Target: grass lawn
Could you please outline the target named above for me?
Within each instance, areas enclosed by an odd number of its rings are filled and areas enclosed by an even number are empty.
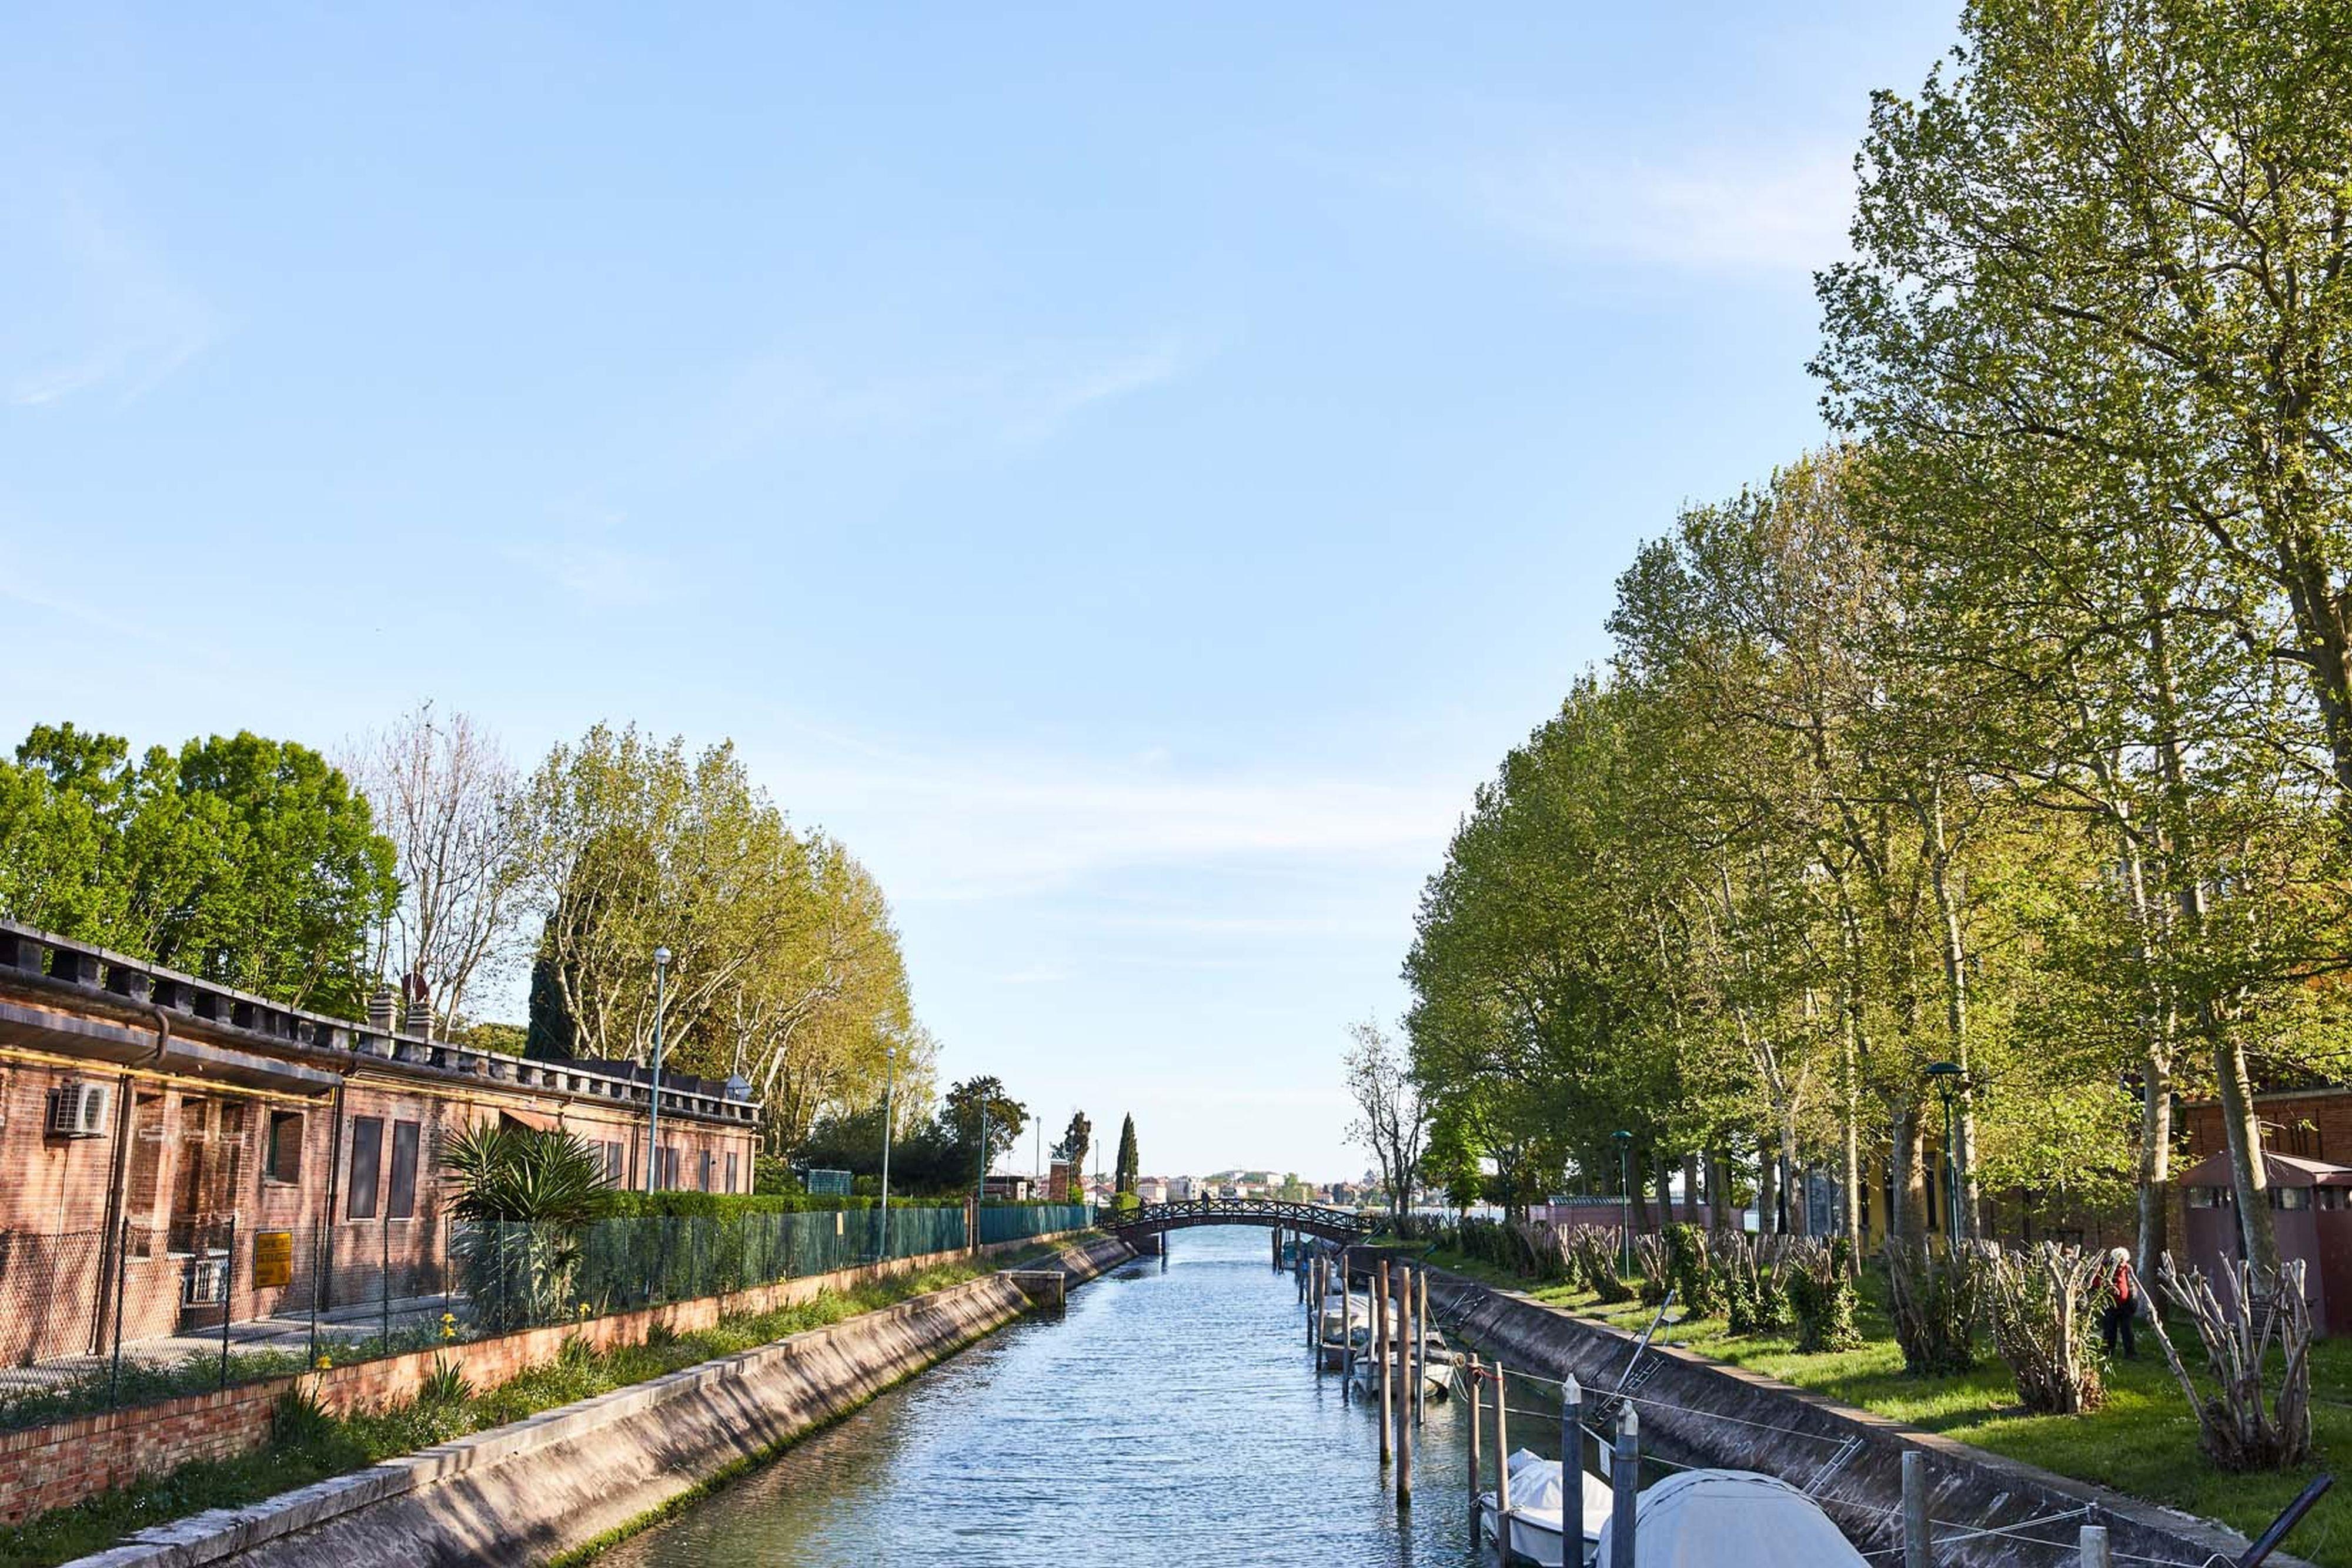
[[[42,1568],[103,1549],[131,1531],[207,1510],[239,1506],[454,1438],[840,1321],[1019,1263],[1084,1238],[1039,1244],[1005,1256],[940,1265],[764,1313],[728,1316],[711,1328],[598,1352],[576,1341],[561,1355],[487,1390],[428,1392],[381,1412],[337,1419],[309,1406],[281,1407],[268,1446],[234,1459],[193,1462],[0,1531],[0,1568]]]
[[[2196,1423],[2150,1334],[2142,1330],[2138,1361],[2116,1361],[2106,1370],[2106,1405],[2083,1416],[2023,1414],[2005,1366],[1989,1352],[1976,1371],[1947,1378],[1907,1375],[1884,1310],[1878,1275],[1865,1270],[1864,1301],[1856,1319],[1867,1343],[1857,1352],[1799,1355],[1790,1336],[1730,1337],[1721,1318],[1670,1319],[1662,1340],[2053,1471],[2227,1522],[2251,1536],[2262,1531],[2316,1472],[2352,1459],[2352,1342],[2317,1340],[2313,1354],[2314,1435],[2318,1461],[2305,1469],[2278,1474],[2225,1475],[2211,1469],[2198,1450]],[[2288,1538],[2282,1549],[2328,1568],[2352,1568],[2352,1479],[2330,1492]],[[1559,1286],[1535,1287],[1480,1262],[1441,1252],[1431,1260],[1466,1275],[1529,1292],[1535,1299],[1638,1333],[1655,1312],[1634,1301],[1604,1308],[1593,1294]],[[2201,1372],[2202,1354],[2192,1330],[2174,1324],[2172,1339],[2193,1373]]]

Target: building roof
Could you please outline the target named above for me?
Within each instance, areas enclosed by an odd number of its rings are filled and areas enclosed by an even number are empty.
[[[205,1077],[320,1093],[339,1078],[361,1071],[399,1078],[463,1082],[478,1089],[511,1089],[643,1110],[651,1099],[650,1071],[630,1064],[533,1060],[403,1034],[388,1034],[353,1021],[300,1009],[11,921],[0,920],[0,1039],[123,1063],[171,1059]],[[758,1103],[731,1085],[664,1072],[660,1108],[663,1114],[746,1124],[757,1120]]]
[[[2267,1186],[2296,1187],[2352,1186],[2352,1167],[2271,1152],[2263,1150],[2264,1177]],[[2232,1184],[2232,1166],[2227,1149],[2208,1156],[2175,1179],[2184,1186],[2221,1186]]]

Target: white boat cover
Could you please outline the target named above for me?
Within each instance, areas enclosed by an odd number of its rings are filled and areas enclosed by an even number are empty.
[[[1556,1527],[1562,1512],[1563,1467],[1559,1461],[1542,1458],[1525,1448],[1513,1451],[1508,1460],[1511,1481],[1511,1503],[1515,1515],[1523,1512],[1546,1515]],[[1589,1473],[1582,1473],[1580,1504],[1580,1533],[1587,1540],[1592,1539],[1609,1518],[1613,1500],[1608,1483]]]
[[[1673,1474],[1642,1492],[1637,1501],[1634,1563],[1642,1568],[1870,1568],[1867,1561],[1849,1543],[1813,1500],[1784,1481],[1759,1473],[1722,1469],[1698,1469]],[[1596,1560],[1606,1563],[1612,1550],[1611,1528],[1601,1531]]]

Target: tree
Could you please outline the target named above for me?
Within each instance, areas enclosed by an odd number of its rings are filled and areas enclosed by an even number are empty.
[[[879,884],[840,843],[823,834],[795,832],[724,743],[690,756],[680,740],[658,743],[632,729],[595,727],[576,745],[555,747],[521,794],[521,894],[543,922],[533,969],[535,1049],[643,1061],[650,1049],[655,1003],[653,952],[670,950],[663,1011],[666,1051],[682,1071],[747,1079],[763,1104],[763,1143],[774,1154],[793,1150],[822,1116],[880,1102],[891,1071],[927,1092],[934,1048],[914,1018],[899,942]]]
[[[1417,1089],[1388,1037],[1376,1023],[1367,1021],[1349,1026],[1354,1046],[1343,1058],[1347,1086],[1358,1113],[1349,1135],[1374,1154],[1381,1172],[1392,1218],[1401,1220],[1411,1206],[1412,1176],[1418,1168],[1427,1118]]]
[[[1133,1117],[1130,1113],[1124,1119],[1115,1163],[1115,1190],[1121,1194],[1135,1194],[1139,1169],[1139,1159]]]
[[[2247,1250],[2266,1274],[2277,1264],[2244,1050],[2246,988],[2276,978],[2236,936],[2280,911],[2232,870],[2248,832],[2265,843],[2253,863],[2288,872],[2292,831],[2320,780],[2341,840],[2352,834],[2352,552],[2343,523],[2352,380],[2334,345],[2351,323],[2341,150],[2352,116],[2339,19],[2323,6],[2266,6],[2259,16],[2197,0],[2106,0],[2080,8],[1979,5],[1965,16],[1963,45],[1913,100],[1879,94],[1863,153],[1854,259],[1822,275],[1827,340],[1817,361],[1832,415],[1906,465],[1905,493],[1937,505],[1962,555],[1983,538],[1987,583],[2002,559],[2031,564],[2025,614],[1995,630],[1990,652],[2050,671],[2076,709],[2051,794],[2103,818],[2134,915],[2132,964],[2148,1085],[2140,1139],[2144,1250],[2158,1238],[2166,1137],[2160,1112],[2175,1026],[2210,1050]],[[2017,507],[2060,527],[2051,539],[2018,538]],[[2213,793],[2203,783],[2251,762],[2258,771]],[[2297,690],[2252,697],[2282,674]]]
[[[0,772],[0,908],[11,916],[281,1000],[355,1016],[368,982],[367,936],[388,914],[397,891],[392,845],[375,831],[368,804],[318,752],[247,734],[188,741],[177,754],[152,747],[134,764],[123,739],[38,725]]]
[[[1828,338],[1816,363],[1836,418],[1881,434],[1941,433],[2043,461],[2103,468],[2164,519],[2180,522],[2242,591],[2232,606],[2251,652],[2298,671],[2315,707],[2340,805],[2352,804],[2352,543],[2342,523],[2351,471],[2352,363],[2333,349],[2352,329],[2352,299],[2341,283],[2352,256],[2342,150],[2352,134],[2352,71],[2331,6],[2286,4],[2248,9],[2200,0],[2097,0],[2081,7],[1985,3],[1963,14],[1961,44],[1913,99],[1877,93],[1863,152],[1854,258],[1821,275]],[[2271,606],[2285,610],[2292,633],[2273,636]]]
[[[1000,1080],[992,1074],[961,1081],[948,1091],[940,1113],[940,1130],[950,1134],[970,1175],[992,1166],[1016,1145],[1029,1116],[1026,1106],[1007,1095]],[[986,1142],[984,1153],[982,1145],[982,1109],[985,1113]]]
[[[478,977],[495,977],[517,920],[518,838],[517,783],[513,768],[494,740],[462,712],[439,716],[428,702],[352,746],[347,769],[369,799],[395,850],[402,894],[387,932],[389,959],[400,972],[424,975],[437,1020],[444,1026],[459,1016],[468,987]]]
[[[1053,1156],[1066,1163],[1069,1175],[1069,1191],[1063,1196],[1073,1200],[1085,1190],[1084,1175],[1086,1156],[1091,1145],[1091,1122],[1082,1111],[1074,1111],[1063,1136],[1053,1147]]]

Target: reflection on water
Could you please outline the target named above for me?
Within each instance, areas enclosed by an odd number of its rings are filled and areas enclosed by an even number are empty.
[[[1373,1415],[1342,1401],[1339,1376],[1314,1375],[1292,1279],[1269,1270],[1265,1231],[1236,1227],[1176,1232],[1167,1264],[1141,1260],[1074,1292],[1065,1318],[1031,1318],[873,1402],[837,1426],[788,1448],[772,1465],[608,1554],[604,1563],[627,1565],[949,1563],[960,1568],[1133,1563],[1143,1568],[1264,1563],[1453,1567],[1474,1562],[1459,1407],[1433,1404],[1420,1435],[1414,1508],[1402,1522],[1380,1466]],[[1538,1421],[1528,1445],[1551,1452]]]

